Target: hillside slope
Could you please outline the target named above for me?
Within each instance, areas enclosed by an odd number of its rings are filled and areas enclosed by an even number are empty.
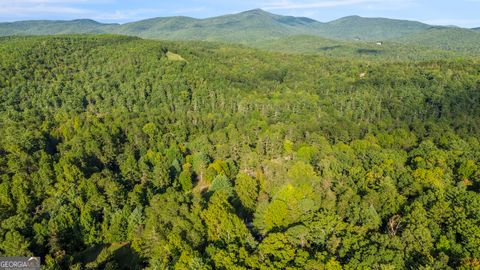
[[[449,59],[421,62],[381,62],[268,52],[239,46],[195,41],[185,42],[160,41],[113,35],[69,35],[50,37],[0,37],[0,256],[42,256],[44,269],[390,269],[474,269],[480,260],[480,84],[480,61],[470,59],[459,61]]]
[[[417,33],[423,30],[430,28],[432,26],[422,23],[413,21],[388,19],[382,18],[365,18],[358,16],[350,16],[329,22],[319,28],[317,34],[326,37],[331,38],[351,40],[360,40],[377,41],[389,39]]]
[[[406,44],[422,46],[454,51],[476,53],[480,53],[480,33],[469,29],[455,28],[435,27],[418,33],[392,40],[394,41]]]
[[[179,40],[194,40],[221,41],[245,43],[277,37],[282,37],[296,34],[307,33],[317,25],[322,24],[310,19],[276,15],[257,9],[236,14],[204,19],[196,19],[185,17],[156,18],[122,25],[115,29],[115,32],[120,34],[135,35],[147,38]]]
[[[438,50],[443,49],[465,53],[475,53],[480,50],[480,46],[478,41],[480,33],[474,30],[449,27],[434,27],[420,22],[379,18],[365,18],[357,16],[346,17],[326,23],[319,22],[308,18],[277,15],[258,9],[211,18],[201,19],[180,16],[174,17],[155,18],[124,24],[104,24],[90,20],[58,21],[28,21],[9,23],[0,23],[0,36],[19,35],[43,35],[81,33],[104,33],[128,35],[151,39],[172,40],[195,40],[237,43],[266,49],[300,52],[325,52],[317,48],[326,47],[333,42],[326,39],[335,40],[337,44],[346,41],[357,43],[345,45],[351,48],[360,46],[360,53],[366,52],[371,55],[378,48],[370,48],[370,43],[379,41],[412,45]],[[399,55],[410,49],[400,47]],[[367,49],[362,45],[359,41],[367,43]],[[274,44],[275,40],[279,42],[278,46]]]
[[[59,21],[26,21],[0,24],[0,35],[33,35],[79,33],[110,33],[123,34],[156,39],[221,41],[245,43],[253,43],[259,40],[265,40],[295,35],[314,35],[329,38],[351,40],[356,39],[373,41],[413,34],[430,27],[422,23],[417,22],[376,18],[364,18],[357,16],[350,16],[326,23],[322,23],[309,18],[277,15],[258,9],[240,13],[202,19],[198,19],[187,17],[173,17],[155,18],[119,25],[108,25],[89,20]]]
[[[105,24],[87,19],[79,19],[81,20],[65,21],[54,21],[44,20],[24,21],[9,23],[0,23],[0,36],[17,35],[41,35],[64,34],[104,33],[110,32],[117,24]]]
[[[426,46],[406,44],[395,42],[384,42],[379,46],[376,42],[366,41],[349,41],[328,39],[316,36],[304,35],[290,36],[282,38],[268,40],[256,43],[253,46],[260,49],[290,53],[313,54],[329,57],[349,59],[357,59],[381,61],[420,61],[462,57],[470,54],[445,50],[438,48],[430,48]]]

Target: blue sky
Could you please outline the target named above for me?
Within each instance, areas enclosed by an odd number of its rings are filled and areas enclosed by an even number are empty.
[[[88,18],[103,22],[114,22],[123,23],[153,17],[178,16],[180,15],[198,18],[203,18],[243,11],[256,8],[261,8],[273,13],[297,16],[305,16],[324,22],[350,15],[358,15],[368,17],[381,17],[416,20],[432,24],[443,25],[455,25],[465,27],[480,27],[480,0],[319,0],[315,1],[309,0],[230,0],[226,1],[210,0],[205,1],[191,0],[164,1],[160,0],[138,0],[134,1],[118,0],[0,0],[0,21],[11,21],[37,19],[71,19]]]

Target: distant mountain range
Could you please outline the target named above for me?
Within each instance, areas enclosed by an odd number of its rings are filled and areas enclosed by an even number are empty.
[[[105,24],[86,19],[69,21],[24,21],[8,23],[0,23],[0,36],[17,35],[36,35],[100,33],[121,34],[153,39],[182,40],[198,40],[237,43],[262,47],[278,39],[288,40],[295,47],[295,40],[305,41],[305,36],[319,37],[338,41],[365,42],[392,42],[450,50],[477,50],[480,45],[480,28],[474,29],[467,29],[455,27],[434,26],[415,21],[399,20],[380,18],[365,18],[357,16],[351,16],[325,23],[308,18],[277,15],[258,9],[240,13],[204,19],[198,19],[187,17],[171,17],[155,18],[124,24]],[[291,38],[295,36],[302,36],[302,38]],[[311,44],[313,39],[308,39]]]
[[[93,20],[85,19],[78,19],[80,20],[64,21],[37,20],[31,21],[21,21],[9,23],[0,23],[0,36],[19,35],[48,35],[61,34],[84,33],[107,33],[119,25],[113,24],[105,24],[97,22]]]
[[[428,47],[432,47],[440,49],[456,51],[468,51],[480,54],[480,32],[462,28],[455,28],[451,27],[447,28],[443,27],[436,27],[400,38],[395,40],[395,41],[400,43],[421,46]]]

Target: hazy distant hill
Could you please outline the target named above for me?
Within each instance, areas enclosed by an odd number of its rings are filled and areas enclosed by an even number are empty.
[[[434,27],[416,34],[402,37],[395,41],[406,44],[417,45],[428,47],[432,47],[447,50],[475,52],[480,53],[480,33],[469,29],[457,28]]]
[[[410,60],[419,61],[461,57],[466,54],[417,45],[403,44],[395,42],[384,42],[379,46],[376,42],[362,41],[353,41],[335,40],[309,35],[300,35],[298,36],[292,36],[265,41],[254,45],[256,47],[261,49],[291,53],[312,54],[317,54],[329,57],[351,59],[382,60],[390,60],[394,61],[401,60]]]
[[[177,17],[155,18],[126,24],[116,27],[113,31],[120,34],[135,35],[148,38],[155,38],[185,40],[197,39],[201,40],[249,43],[269,39],[303,34],[319,36],[329,38],[351,40],[356,39],[373,41],[394,38],[419,32],[432,26],[417,22],[379,18],[364,18],[357,16],[348,16],[325,24],[308,18],[277,15],[258,9],[240,13],[204,19],[197,19],[186,17]]]
[[[412,21],[387,19],[383,18],[365,18],[357,16],[349,16],[324,24],[319,30],[318,34],[325,37],[341,39],[349,39],[368,40],[372,41],[377,40],[382,40],[394,38],[420,32],[421,31],[432,27],[423,23]]]
[[[187,17],[178,17],[156,18],[125,24],[118,27],[113,31],[120,34],[137,35],[142,37],[151,38],[171,39],[180,40],[190,40],[194,39],[212,41],[226,41],[233,42],[250,43],[259,39],[268,39],[274,37],[280,37],[305,33],[311,33],[314,28],[322,23],[311,19],[276,15],[258,9],[236,14],[204,19],[195,19]]]
[[[104,24],[88,19],[79,19],[81,20],[65,21],[52,21],[46,20],[24,21],[9,23],[0,23],[0,36],[15,35],[43,35],[58,34],[81,33],[106,33],[116,26],[115,24]]]
[[[112,33],[132,35],[148,38],[165,39],[222,41],[248,43],[275,38],[305,34],[320,36],[328,38],[352,40],[356,39],[373,41],[399,37],[416,33],[429,28],[431,26],[418,22],[377,18],[364,18],[357,16],[350,16],[326,23],[319,22],[308,18],[276,15],[259,9],[239,13],[204,19],[196,19],[188,17],[173,17],[155,18],[119,25],[108,25],[89,20],[59,21],[29,21],[0,24],[0,35],[62,34],[67,33]]]
[[[308,18],[277,15],[258,9],[240,13],[204,19],[198,19],[187,17],[173,17],[155,18],[124,24],[105,24],[90,20],[58,21],[25,21],[10,23],[0,23],[0,36],[17,35],[35,35],[81,33],[111,33],[128,35],[154,39],[183,40],[198,40],[237,43],[263,48],[297,52],[318,52],[323,53],[338,50],[339,46],[348,47],[353,50],[359,46],[366,47],[361,44],[348,44],[338,45],[339,41],[360,42],[367,42],[369,46],[379,41],[387,41],[431,48],[475,52],[479,50],[479,33],[475,30],[450,27],[435,27],[420,22],[379,18],[365,18],[357,16],[351,16],[325,23]],[[369,55],[378,48],[366,51]],[[326,39],[335,40],[334,45],[328,46],[333,42]],[[395,49],[403,48],[400,46],[395,45]]]

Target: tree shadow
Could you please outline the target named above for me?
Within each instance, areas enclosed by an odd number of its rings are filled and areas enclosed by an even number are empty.
[[[113,243],[111,244],[100,244],[89,248],[81,252],[74,256],[74,264],[81,264],[86,269],[104,269],[113,267],[117,269],[133,270],[142,269],[145,267],[144,263],[140,256],[136,251],[132,249],[129,243]]]
[[[383,53],[383,51],[374,49],[370,49],[362,48],[361,49],[357,49],[357,53],[359,54],[366,55],[378,55]]]

